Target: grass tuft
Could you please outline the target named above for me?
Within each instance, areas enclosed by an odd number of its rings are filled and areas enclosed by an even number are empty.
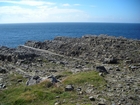
[[[65,84],[73,84],[74,85],[79,84],[80,85],[81,84],[88,83],[93,85],[97,87],[102,86],[100,85],[105,85],[106,83],[104,79],[102,79],[104,78],[100,76],[99,77],[98,72],[93,71],[90,71],[86,72],[82,72],[68,76],[63,82]]]

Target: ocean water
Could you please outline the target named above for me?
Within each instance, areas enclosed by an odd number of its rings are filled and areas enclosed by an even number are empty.
[[[127,38],[136,39],[140,39],[140,24],[136,24],[120,23],[28,23],[24,24],[0,24],[0,46],[5,46],[13,48],[19,46],[19,45],[23,45],[26,41],[31,40],[38,41],[51,40],[55,38],[57,36],[61,36],[76,37],[80,37],[87,34],[96,35],[105,34],[113,36],[122,36]]]

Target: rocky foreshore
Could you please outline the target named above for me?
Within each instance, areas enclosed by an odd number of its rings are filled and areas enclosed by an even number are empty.
[[[124,60],[130,60],[135,63],[140,61],[140,59],[138,56],[140,48],[139,49],[140,43],[140,41],[138,40],[134,40],[128,39],[121,37],[115,37],[102,35],[98,36],[90,36],[86,35],[88,36],[84,36],[81,38],[73,38],[61,37],[57,37],[53,40],[48,40],[43,42],[39,42],[29,41],[24,44],[27,46],[28,46],[36,48],[43,49],[59,53],[60,54],[68,56],[76,57],[87,60],[87,61],[92,60],[96,60],[101,61],[105,59],[106,58],[114,58]]]
[[[19,74],[28,79],[25,85],[32,85],[40,82],[51,76],[49,75],[55,75],[55,77],[51,77],[53,82],[54,79],[58,79],[62,82],[67,76],[62,74],[63,72],[68,71],[74,74],[78,72],[85,72],[93,70],[99,72],[99,76],[103,77],[107,83],[102,90],[99,90],[90,84],[88,84],[86,88],[81,86],[79,89],[83,91],[77,95],[81,94],[82,98],[71,100],[76,105],[83,105],[83,102],[78,104],[79,100],[90,100],[88,105],[127,105],[138,105],[140,98],[140,40],[127,39],[122,37],[116,37],[104,35],[98,35],[100,36],[92,35],[87,35],[80,38],[57,37],[53,40],[47,40],[43,42],[38,41],[27,41],[24,46],[19,46],[16,48],[0,47],[0,90],[7,89],[11,84],[11,80],[9,76],[14,74],[18,75]],[[18,83],[24,80],[20,79],[14,81]],[[88,96],[90,99],[85,99],[84,95]],[[72,90],[77,87],[79,86],[74,86]],[[62,105],[64,104],[61,102]]]

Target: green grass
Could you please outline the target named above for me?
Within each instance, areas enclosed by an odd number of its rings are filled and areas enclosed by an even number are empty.
[[[90,71],[86,72],[82,72],[68,76],[63,82],[65,83],[63,84],[71,84],[76,85],[74,84],[80,85],[81,84],[88,83],[93,85],[97,87],[102,86],[104,86],[106,83],[104,79],[102,79],[104,78],[100,76],[99,77],[98,72],[93,71]]]
[[[54,100],[56,95],[62,93],[61,90],[63,89],[59,89],[59,92],[58,89],[52,86],[53,87],[48,88],[47,85],[51,83],[47,82],[43,82],[45,83],[41,83],[37,85],[32,86],[28,86],[28,87],[24,85],[16,86],[12,86],[9,88],[5,90],[1,91],[0,92],[0,104],[11,105],[23,105],[24,102],[24,105],[33,105],[37,103],[39,104],[42,101],[49,105],[53,105]]]
[[[68,75],[66,79],[62,82],[63,86],[61,87],[57,87],[48,81],[44,81],[39,84],[31,86],[26,86],[25,83],[26,82],[16,85],[15,84],[8,87],[8,89],[2,90],[0,92],[0,105],[23,105],[24,102],[24,105],[54,105],[54,103],[58,100],[62,102],[65,98],[66,102],[61,105],[75,105],[72,103],[70,103],[70,101],[75,100],[79,98],[76,91],[67,92],[64,90],[64,86],[68,84],[81,85],[85,83],[93,84],[94,86],[98,87],[104,85],[105,83],[104,79],[98,75],[99,74],[93,71],[88,71],[90,72],[85,72],[74,74],[73,74],[70,72],[65,72],[63,73]],[[18,78],[18,79],[22,79],[21,76],[13,77],[11,75],[11,80],[15,80],[14,81]],[[80,100],[81,103],[85,101],[84,100]],[[58,96],[61,98],[56,98],[56,96]],[[83,95],[83,97],[86,97],[86,95]],[[89,102],[90,104],[90,101]]]
[[[73,75],[72,74],[72,72],[70,71],[66,71],[62,72],[62,75],[67,76]]]
[[[65,92],[63,88],[60,88],[53,85],[48,81],[45,81],[41,83],[36,85],[30,86],[25,86],[25,84],[15,85],[17,86],[13,85],[7,89],[2,91],[0,91],[0,105],[23,105],[24,102],[24,105],[54,105],[54,103],[57,99],[56,100],[56,96],[60,96],[62,99],[67,98],[73,97],[75,93],[73,94]]]

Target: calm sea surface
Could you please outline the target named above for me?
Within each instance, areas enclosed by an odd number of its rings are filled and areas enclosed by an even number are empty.
[[[48,40],[52,40],[54,37],[59,36],[78,37],[89,34],[96,35],[105,34],[113,36],[122,36],[127,38],[136,39],[140,39],[140,24],[133,24],[115,23],[32,23],[28,24],[0,24],[0,46],[6,46],[11,47],[13,48],[18,46],[19,45],[23,45],[26,41],[30,40],[41,41]]]

